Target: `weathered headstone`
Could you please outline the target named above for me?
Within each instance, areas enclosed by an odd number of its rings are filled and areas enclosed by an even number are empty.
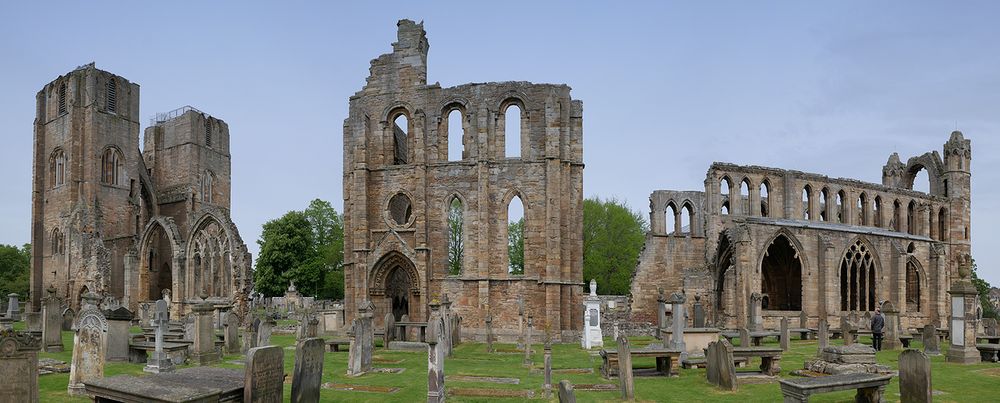
[[[799,328],[802,329],[807,329],[808,327],[808,316],[803,309],[801,312],[800,310],[799,321]]]
[[[930,359],[922,351],[911,349],[907,349],[899,356],[900,397],[902,403],[928,403],[932,401],[931,367]]]
[[[374,332],[373,325],[374,305],[369,301],[363,301],[358,308],[358,317],[356,317],[349,333],[350,339],[347,376],[359,376],[372,370],[372,354],[374,347]],[[437,304],[431,304],[433,309],[437,309]]]
[[[260,317],[252,317],[247,320],[245,324],[245,332],[243,336],[243,341],[241,349],[241,352],[245,354],[252,348],[256,347],[259,340],[258,334],[261,321]]]
[[[131,337],[130,329],[132,320],[134,316],[127,308],[119,306],[117,309],[109,310],[104,312],[108,325],[106,355],[107,361],[118,362],[124,362],[128,361],[129,355],[129,344]]]
[[[485,319],[486,335],[487,352],[492,354],[495,350],[493,345],[494,337],[492,327],[492,315],[488,313]]]
[[[545,392],[545,397],[550,399],[552,390],[552,381],[551,377],[552,373],[552,356],[551,341],[547,339],[544,345],[544,381],[543,388]]]
[[[998,328],[998,324],[996,319],[992,318],[984,318],[981,320],[983,329],[985,335],[993,337],[1000,336],[1000,328]]]
[[[452,350],[454,350],[454,346],[461,344],[461,327],[462,317],[457,314],[453,312],[451,315],[452,325],[451,342]]]
[[[155,304],[151,324],[154,328],[155,334],[155,349],[151,358],[147,360],[147,365],[142,370],[153,373],[170,372],[174,369],[172,360],[163,349],[164,337],[164,332],[169,328],[169,308],[165,300],[158,300]]]
[[[0,402],[24,402],[37,403],[39,399],[38,370],[38,361],[37,354],[43,343],[33,334],[4,329],[0,331],[0,373],[4,378],[0,386]]]
[[[559,403],[576,403],[574,390],[571,382],[567,380],[561,380],[559,384]]]
[[[320,338],[308,338],[297,343],[291,392],[291,403],[310,403],[319,402],[324,356],[324,340]]]
[[[408,326],[403,326],[398,329],[399,335],[399,340],[403,341],[407,341],[409,337]],[[403,314],[400,319],[400,322],[409,322],[409,318],[408,314]]]
[[[235,313],[231,312],[226,315],[223,332],[224,336],[224,341],[227,353],[232,354],[240,353],[241,346],[239,333],[240,321],[239,317]]]
[[[530,314],[527,318],[527,323],[525,337],[524,352],[524,356],[522,364],[529,367],[533,365],[531,351],[533,323],[533,318]]]
[[[273,330],[277,323],[272,317],[271,315],[266,315],[260,322],[257,331],[257,341],[256,346],[261,347],[271,345],[271,341],[270,341]]]
[[[392,336],[395,330],[395,316],[391,313],[387,313],[384,318],[384,326],[383,343],[383,347],[388,350],[390,342],[393,340]]]
[[[718,341],[709,343],[707,350],[706,361],[706,374],[708,382],[724,390],[735,391],[738,389],[738,385],[733,356],[733,347],[727,340],[723,339]]]
[[[933,324],[927,324],[922,329],[921,335],[922,343],[924,346],[924,352],[928,355],[940,355],[940,342],[937,334],[937,330]]]
[[[739,330],[740,346],[745,347],[751,346],[751,343],[749,331],[746,327],[741,327]]]
[[[847,316],[841,316],[841,320],[840,327],[841,334],[844,341],[844,345],[854,344],[854,335],[855,337],[853,321],[852,323]]]
[[[281,346],[263,346],[250,349],[247,355],[245,367],[243,403],[281,403],[283,399],[284,369],[284,352]]]
[[[452,304],[447,294],[445,294],[441,303],[442,317],[444,324],[444,338],[443,342],[445,347],[445,355],[449,357],[452,355],[453,342],[453,336],[452,334],[454,330],[453,326],[451,306]]]
[[[74,310],[70,308],[67,308],[62,311],[62,316],[63,320],[62,325],[62,331],[72,331],[73,325],[76,318],[76,314]]]
[[[31,307],[29,302],[26,306],[27,311],[22,314],[22,318],[25,322],[25,326],[28,331],[39,332],[42,330],[42,326],[41,313],[37,312],[30,311]]]
[[[518,303],[518,329],[519,333],[516,345],[518,349],[524,349],[524,339],[526,327],[526,311],[524,301],[523,299],[519,299],[517,303]]]
[[[310,313],[307,323],[306,332],[306,338],[314,338],[320,336],[319,330],[319,326],[320,322],[316,316]]]
[[[750,325],[749,324],[750,330],[756,332],[763,331],[762,302],[763,298],[762,294],[755,292],[751,294],[750,303],[750,315],[749,319]]]
[[[882,304],[882,312],[885,320],[884,327],[884,337],[882,346],[882,350],[897,350],[901,348],[901,342],[899,338],[899,332],[900,328],[899,319],[899,311],[889,300]]]
[[[825,318],[820,318],[818,322],[818,331],[817,329],[818,337],[818,354],[821,354],[824,348],[826,348],[829,344],[829,326]]]
[[[782,317],[780,321],[780,346],[784,352],[789,350],[790,333],[789,330],[789,321],[787,317]]]
[[[662,287],[659,287],[657,301],[658,305],[657,324],[655,332],[656,338],[666,341],[661,333],[663,329],[667,327],[667,298]],[[617,335],[614,336],[617,340]]]
[[[19,321],[21,320],[20,316],[19,297],[18,293],[9,293],[8,296],[7,317],[15,321]]]
[[[445,386],[445,355],[442,346],[444,335],[444,326],[443,319],[440,315],[440,305],[435,302],[429,304],[431,311],[426,338],[428,349],[427,403],[437,403],[444,402],[446,397]]]
[[[681,361],[687,358],[686,344],[684,340],[684,331],[686,327],[686,318],[685,305],[686,299],[684,293],[673,293],[669,301],[672,307],[673,321],[671,328],[672,335],[669,345],[669,349],[681,350]]]
[[[103,378],[106,353],[105,353],[108,324],[103,314],[97,307],[100,297],[92,293],[86,293],[83,297],[83,307],[80,312],[75,328],[74,343],[72,354],[70,376],[68,386],[68,393],[72,396],[86,396],[84,382]]]
[[[622,334],[617,340],[618,347],[617,351],[618,355],[618,363],[619,369],[618,374],[621,391],[622,400],[635,400],[633,374],[631,358],[631,351],[628,339]]]
[[[696,294],[695,298],[695,302],[693,306],[694,317],[693,324],[693,328],[704,328],[706,324],[706,320],[704,307],[700,301],[701,296]]]
[[[199,365],[210,365],[220,361],[220,357],[218,352],[215,348],[215,334],[213,320],[214,308],[213,304],[207,301],[207,294],[203,291],[201,297],[202,301],[193,306],[192,310],[195,317],[194,330],[194,335],[192,349],[192,359]]]
[[[42,341],[44,352],[63,352],[62,334],[61,333],[63,320],[61,307],[62,299],[56,295],[57,291],[51,284],[47,290],[47,296],[42,299]]]

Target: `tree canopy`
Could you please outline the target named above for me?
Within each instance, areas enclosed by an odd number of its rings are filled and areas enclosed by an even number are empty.
[[[329,203],[315,198],[304,211],[291,211],[279,218],[264,223],[261,238],[257,241],[261,248],[256,262],[254,274],[255,290],[267,296],[278,296],[283,295],[290,281],[294,281],[298,290],[302,295],[336,299],[343,298],[343,225],[341,217]]]
[[[25,244],[21,248],[11,245],[0,245],[0,295],[5,297],[10,293],[18,293],[24,300],[27,295],[29,290],[29,285],[31,250],[30,244]]]
[[[614,199],[602,200],[598,198],[589,198],[584,200],[583,221],[583,273],[585,282],[596,279],[598,287],[598,292],[602,294],[624,295],[629,292],[631,279],[645,240],[645,234],[648,230],[648,224],[641,214],[630,209],[626,203]]]

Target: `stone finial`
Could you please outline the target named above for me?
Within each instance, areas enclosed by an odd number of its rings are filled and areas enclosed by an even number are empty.
[[[296,288],[294,284],[294,280],[290,280],[290,284],[287,290],[289,292],[296,292]]]
[[[681,304],[685,303],[686,299],[685,295],[682,293],[677,292],[679,293],[672,293],[668,302],[672,304]]]
[[[589,284],[590,294],[590,296],[597,296],[596,292],[597,288],[597,284],[595,279],[592,279]]]
[[[205,301],[206,301],[209,295],[208,294],[205,288],[202,288],[199,294],[200,299],[204,302]]]
[[[966,279],[970,278],[973,268],[973,260],[970,254],[964,254],[959,258],[958,271],[959,277],[962,279]]]

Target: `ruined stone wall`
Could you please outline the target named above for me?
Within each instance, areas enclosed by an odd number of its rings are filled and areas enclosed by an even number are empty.
[[[360,301],[371,299],[376,306],[378,322],[390,308],[386,279],[396,267],[404,267],[409,281],[409,317],[426,319],[428,300],[446,295],[454,302],[453,309],[464,318],[463,332],[483,332],[485,313],[492,312],[496,331],[516,328],[516,302],[523,299],[540,329],[547,326],[568,336],[583,326],[576,312],[582,300],[582,103],[571,98],[568,86],[519,82],[469,84],[448,88],[426,83],[427,40],[421,25],[403,19],[393,51],[374,60],[366,87],[350,99],[350,114],[344,124],[345,265],[347,314],[353,316]],[[516,196],[523,203],[525,224],[525,274],[508,274],[507,233],[507,207]],[[464,250],[461,274],[449,274],[447,267],[447,212],[453,198],[462,203]],[[505,124],[505,111],[514,104],[520,109],[521,155],[505,155]],[[448,114],[457,110],[462,115],[461,140],[464,148],[461,160],[448,161]],[[398,194],[409,202],[412,214],[401,221],[391,217],[390,204]],[[395,127],[398,116],[406,117],[405,127]]]
[[[873,287],[875,302],[892,301],[900,309],[903,326],[919,327],[927,323],[945,325],[948,311],[947,289],[958,258],[969,252],[969,162],[972,146],[956,131],[945,145],[945,159],[934,151],[911,159],[904,165],[894,153],[883,168],[883,185],[773,168],[714,163],[707,173],[704,192],[694,197],[691,192],[657,191],[651,195],[651,229],[632,284],[633,316],[643,320],[655,317],[655,288],[705,295],[707,312],[721,326],[745,325],[750,294],[762,292],[762,269],[770,247],[780,237],[789,242],[801,267],[801,306],[813,324],[820,316],[832,320],[842,313],[842,264],[851,245],[863,245],[874,261],[874,282],[855,283],[859,293]],[[674,215],[669,206],[678,206],[693,204],[691,227],[684,232],[666,228],[667,215]],[[914,177],[922,168],[928,171],[930,193],[912,191]],[[794,316],[798,313],[772,310],[764,313],[776,323],[780,316]],[[863,310],[873,310],[871,302]]]

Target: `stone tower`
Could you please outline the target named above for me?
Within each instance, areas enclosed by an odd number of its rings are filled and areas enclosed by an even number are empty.
[[[34,131],[32,218],[33,269],[31,275],[31,300],[33,307],[38,307],[44,284],[54,284],[75,305],[86,291],[121,294],[124,288],[124,272],[133,259],[126,259],[139,226],[137,191],[139,153],[138,144],[139,118],[139,86],[122,77],[97,69],[93,63],[80,67],[46,85],[36,96],[37,108]]]
[[[501,326],[497,337],[509,340],[516,335],[519,300],[540,328],[549,326],[557,337],[577,337],[582,326],[582,172],[582,102],[571,98],[569,86],[520,82],[466,84],[449,88],[427,83],[427,56],[429,45],[422,25],[406,19],[398,22],[398,39],[391,52],[372,61],[366,85],[350,99],[350,113],[344,124],[345,311],[352,314],[365,299],[374,302],[377,321],[389,313],[421,321],[427,318],[429,302],[446,297],[455,302],[453,310],[463,318],[463,337],[485,338],[484,319],[489,312]],[[511,270],[508,249],[508,207],[516,197],[524,206],[523,275]],[[506,147],[505,124],[519,130],[519,153]],[[449,159],[448,142],[461,142],[461,156]],[[506,122],[506,112],[515,105],[520,114],[520,122]],[[458,112],[461,126],[449,128],[449,117]],[[454,252],[458,237],[464,250]]]

